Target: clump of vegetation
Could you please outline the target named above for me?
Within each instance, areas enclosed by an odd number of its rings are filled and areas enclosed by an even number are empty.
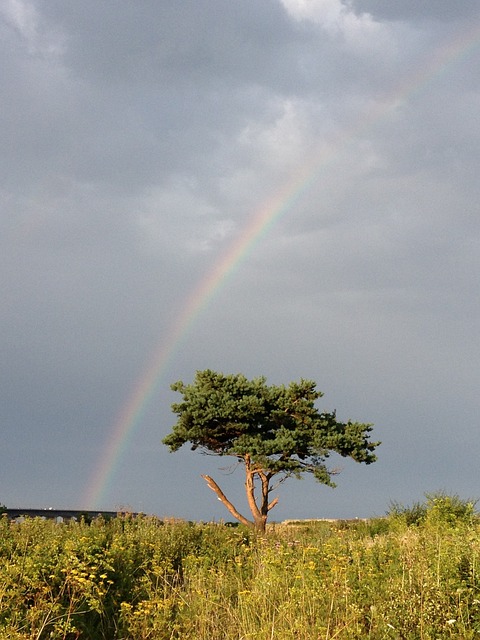
[[[426,521],[432,524],[440,524],[454,526],[461,524],[470,525],[476,516],[475,507],[478,500],[462,499],[456,494],[451,496],[441,492],[440,493],[426,494],[427,502]]]
[[[17,640],[37,639],[132,640],[175,638],[186,640],[236,640],[243,638],[290,640],[328,639],[418,639],[437,638],[472,639],[480,636],[480,524],[465,500],[441,494],[426,500],[426,516],[409,526],[406,519],[395,515],[367,521],[316,522],[270,525],[266,536],[257,534],[249,528],[179,522],[162,522],[154,518],[128,516],[107,521],[60,523],[37,518],[18,523],[0,518],[0,636]]]
[[[476,515],[475,508],[477,500],[467,500],[460,498],[457,494],[449,495],[443,492],[425,494],[426,500],[423,502],[415,502],[409,506],[405,506],[397,502],[391,502],[387,515],[392,519],[403,520],[407,526],[417,525],[428,523],[431,525],[448,525],[452,526],[460,524],[471,524]]]
[[[411,505],[406,506],[396,501],[391,501],[387,515],[389,518],[394,519],[403,520],[406,525],[409,526],[422,524],[425,520],[427,511],[427,507],[425,503],[416,501]]]

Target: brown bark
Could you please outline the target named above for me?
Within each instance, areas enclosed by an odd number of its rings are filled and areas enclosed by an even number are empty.
[[[246,454],[244,458],[245,466],[246,478],[245,482],[247,501],[254,520],[255,528],[261,531],[265,531],[266,520],[258,507],[255,497],[255,485],[254,480],[256,471],[252,467],[249,454]]]
[[[267,516],[269,511],[278,503],[278,497],[274,499],[271,503],[269,503],[270,483],[273,474],[269,473],[266,473],[262,470],[258,470],[257,472],[261,480],[262,492],[262,502],[261,511],[262,515]]]
[[[253,523],[246,518],[241,514],[238,511],[231,502],[227,499],[225,495],[217,484],[210,476],[206,475],[202,475],[208,486],[217,496],[232,515],[243,524],[252,527]]]
[[[250,457],[247,453],[245,457],[247,499],[254,518],[255,528],[261,532],[265,532],[268,515],[269,511],[278,503],[278,497],[269,503],[270,481],[274,474],[270,473],[266,473],[261,469],[256,468],[251,465]],[[255,498],[255,477],[257,474],[260,479],[262,496],[259,507]]]
[[[250,456],[247,453],[244,457],[245,471],[246,476],[245,483],[246,496],[249,507],[253,517],[253,522],[244,517],[227,498],[215,481],[209,475],[202,475],[210,489],[215,492],[218,498],[232,515],[243,524],[253,528],[262,533],[266,531],[266,524],[269,511],[279,502],[277,497],[269,503],[270,481],[274,474],[270,473],[266,473],[261,469],[256,468],[251,462]],[[255,495],[255,475],[260,478],[262,495],[259,507]]]

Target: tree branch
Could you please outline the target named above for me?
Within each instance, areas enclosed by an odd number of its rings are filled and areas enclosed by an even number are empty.
[[[277,496],[276,498],[269,503],[267,509],[269,511],[278,503],[279,499]]]
[[[243,516],[226,497],[218,485],[210,476],[206,475],[202,475],[202,477],[206,482],[209,488],[216,494],[218,498],[224,505],[231,514],[243,524],[250,527],[254,524]]]

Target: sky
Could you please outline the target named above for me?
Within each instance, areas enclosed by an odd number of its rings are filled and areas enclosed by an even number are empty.
[[[381,0],[146,0],[141,1],[0,0],[0,66],[2,87],[0,117],[0,426],[1,430],[0,503],[12,508],[128,509],[190,520],[232,519],[199,475],[211,474],[240,511],[246,512],[242,471],[229,459],[202,455],[185,447],[173,455],[161,442],[176,422],[169,406],[180,398],[169,387],[176,379],[191,382],[199,369],[266,377],[273,385],[308,377],[324,394],[318,408],[336,412],[339,419],[374,423],[372,438],[381,441],[376,464],[366,466],[341,458],[336,490],[306,478],[283,483],[271,519],[366,517],[385,514],[392,502],[408,505],[437,490],[478,499],[479,420],[480,228],[480,8],[476,0],[385,2]]]

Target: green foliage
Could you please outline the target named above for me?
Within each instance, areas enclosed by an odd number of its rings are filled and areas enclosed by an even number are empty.
[[[442,492],[438,492],[431,494],[426,494],[427,501],[426,508],[426,522],[433,525],[437,524],[440,525],[455,526],[465,524],[470,524],[475,516],[475,510],[476,500],[466,500],[462,499],[457,495],[448,495]]]
[[[373,443],[367,438],[372,426],[349,421],[345,423],[337,422],[335,413],[320,413],[313,403],[324,394],[316,390],[316,383],[308,380],[293,382],[287,387],[266,384],[266,379],[262,377],[251,380],[240,374],[227,375],[207,370],[197,372],[194,383],[186,386],[182,381],[174,383],[172,389],[183,394],[183,402],[172,404],[172,409],[178,416],[178,420],[171,433],[163,441],[173,452],[189,441],[193,450],[198,448],[217,455],[230,455],[242,458],[249,454],[252,462],[271,472],[298,476],[305,472],[312,473],[320,482],[334,486],[331,475],[324,463],[331,451],[368,464],[377,460],[373,452],[379,443]]]
[[[208,564],[225,561],[225,554],[233,557],[238,546],[248,539],[242,531],[233,531],[218,527],[205,537],[205,526],[182,523],[164,524],[154,518],[131,518],[127,517],[106,522],[100,518],[89,525],[84,522],[60,524],[38,518],[19,523],[11,522],[4,518],[0,520],[0,627],[8,638],[91,638],[97,640],[115,638],[143,638],[149,635],[137,634],[136,622],[157,602],[163,602],[182,580],[184,560],[189,554],[202,555]]]
[[[427,507],[426,503],[416,502],[409,506],[407,506],[395,501],[391,501],[387,515],[392,519],[403,520],[407,526],[418,525],[424,522],[427,514]]]
[[[0,518],[0,637],[19,640],[35,639],[130,640],[163,639],[202,640],[236,640],[243,638],[290,640],[324,639],[363,640],[447,638],[465,640],[480,637],[480,526],[476,519],[446,528],[433,528],[426,520],[413,527],[398,528],[388,518],[369,521],[318,522],[314,521],[272,525],[269,537],[257,536],[245,528],[177,522],[161,522],[156,519],[127,517],[105,522],[55,524],[52,520],[28,519],[19,524]]]
[[[425,493],[426,501],[422,502],[415,502],[409,506],[405,506],[397,502],[391,502],[387,515],[391,520],[402,520],[407,526],[418,525],[426,523],[430,526],[447,526],[467,525],[471,524],[476,515],[475,510],[476,500],[469,500],[461,499],[457,494],[449,495],[443,492]]]
[[[197,371],[194,383],[187,385],[178,380],[171,388],[183,395],[183,401],[172,405],[172,410],[179,417],[172,431],[162,442],[174,452],[188,442],[194,451],[198,448],[209,454],[234,456],[245,465],[247,500],[253,516],[253,525],[259,529],[264,530],[268,513],[278,500],[270,501],[268,496],[273,489],[271,479],[278,474],[277,482],[292,476],[299,478],[304,473],[312,474],[319,482],[334,487],[332,476],[337,471],[327,468],[326,461],[332,452],[368,464],[377,460],[373,452],[380,443],[369,441],[371,425],[351,421],[343,422],[337,421],[335,412],[320,412],[314,404],[323,394],[316,390],[316,382],[302,379],[287,386],[267,385],[264,376],[250,380],[241,374],[227,375],[207,370]],[[204,476],[209,486],[234,516],[246,525],[249,521],[236,510],[210,476]],[[255,480],[261,484],[261,497],[255,497]]]

